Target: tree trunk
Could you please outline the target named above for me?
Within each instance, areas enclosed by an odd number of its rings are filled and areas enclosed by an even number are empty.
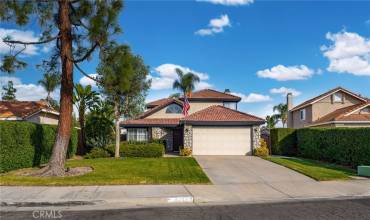
[[[79,108],[82,108],[80,109],[79,110],[79,118],[80,130],[81,140],[83,151],[84,153],[86,149],[86,142],[85,125],[85,107],[83,106]]]
[[[117,100],[116,99],[114,104],[115,118],[115,136],[116,134],[115,141],[115,158],[120,158],[120,126],[119,122],[120,116],[120,110],[119,101]]]
[[[65,163],[67,150],[71,134],[72,120],[72,113],[73,81],[73,64],[70,58],[72,57],[72,46],[71,25],[69,15],[69,0],[59,0],[59,19],[60,41],[61,50],[60,55],[62,67],[62,74],[60,96],[60,112],[59,119],[55,141],[52,152],[51,158],[45,171],[42,175],[47,176],[63,176],[65,173]]]

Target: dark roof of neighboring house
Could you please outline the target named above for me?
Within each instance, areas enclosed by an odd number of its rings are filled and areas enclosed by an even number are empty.
[[[180,120],[186,123],[190,123],[194,124],[208,122],[208,123],[231,124],[235,123],[238,124],[261,124],[265,123],[265,120],[256,116],[234,110],[219,105],[215,105],[207,108],[194,113]]]
[[[370,114],[348,114],[350,113],[357,110],[362,108],[368,105],[370,105],[370,100],[367,100],[367,102],[350,106],[339,109],[336,110],[328,114],[313,122],[313,124],[328,122],[341,121],[369,121],[370,124]]]
[[[10,118],[14,117],[23,118],[27,117],[42,110],[48,110],[52,112],[50,113],[55,113],[57,112],[46,103],[48,102],[42,101],[0,101],[0,118]]]
[[[175,127],[178,125],[179,125],[180,118],[161,118],[157,119],[153,118],[154,119],[149,118],[151,119],[146,119],[128,120],[121,123],[124,127],[139,127],[145,125],[146,127],[157,126],[162,126]]]
[[[337,87],[335,88],[330,90],[320,95],[306,101],[294,107],[294,108],[290,110],[293,111],[297,110],[314,102],[332,93],[340,90],[349,94],[359,99],[361,99],[365,101],[367,100],[366,98],[362,97],[359,95],[352,92],[341,87]]]
[[[173,103],[175,103],[181,106],[183,105],[183,102],[176,98],[168,98],[168,99],[161,101],[160,105],[158,105],[155,107],[149,110],[138,116],[139,120],[140,119],[144,118],[156,112]]]
[[[227,93],[214,90],[210,89],[204,89],[202,90],[196,91],[192,93],[191,93],[190,97],[187,98],[190,100],[208,100],[227,101],[240,101],[241,99],[240,97]],[[179,99],[183,99],[182,97]]]

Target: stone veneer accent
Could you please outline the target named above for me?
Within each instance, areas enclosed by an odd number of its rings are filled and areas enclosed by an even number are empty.
[[[184,125],[184,148],[192,148],[192,126],[190,125]]]
[[[260,143],[260,138],[261,134],[260,130],[260,126],[256,125],[254,126],[252,126],[252,154],[253,156],[253,151],[254,149],[259,147]]]
[[[151,135],[152,139],[158,139],[165,140],[166,142],[166,150],[168,151],[172,151],[173,147],[173,132],[171,129],[158,127],[154,127],[150,130],[152,130]]]

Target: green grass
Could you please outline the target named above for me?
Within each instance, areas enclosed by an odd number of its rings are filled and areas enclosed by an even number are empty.
[[[68,161],[66,167],[76,167],[89,166],[93,168],[93,171],[85,175],[72,177],[45,177],[23,176],[16,175],[20,171],[13,171],[0,175],[0,185],[31,185],[48,186],[77,185],[103,185],[138,184],[206,184],[210,183],[208,178],[198,164],[194,158],[182,158],[143,158],[107,159],[95,159],[73,160]]]
[[[336,180],[342,180],[351,179],[350,175],[351,176],[355,176],[356,174],[354,170],[340,166],[313,160],[298,158],[294,158],[272,157],[265,157],[266,160],[273,162],[291,169],[310,177],[314,179],[319,181]]]

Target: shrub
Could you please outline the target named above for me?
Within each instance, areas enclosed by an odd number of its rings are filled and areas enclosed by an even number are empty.
[[[303,157],[335,163],[347,166],[355,167],[359,165],[370,165],[370,128],[306,128],[297,130],[298,150],[299,155]]]
[[[104,148],[98,147],[94,147],[89,153],[84,156],[84,158],[89,159],[100,158],[104,158],[111,157],[111,154]]]
[[[190,156],[192,153],[192,149],[190,148],[186,148],[180,147],[180,156]]]
[[[295,156],[297,153],[297,144],[296,129],[290,128],[274,128],[276,129],[271,129],[270,133],[271,147],[272,154],[278,155],[282,155]]]
[[[123,157],[162,157],[164,153],[164,148],[165,150],[164,144],[157,143],[153,142],[121,142],[120,147],[120,156]],[[115,146],[116,145],[108,145],[106,148],[107,152],[114,156]]]
[[[260,157],[265,157],[269,155],[269,150],[267,146],[267,144],[264,139],[260,139],[260,146],[258,148],[254,149],[254,155]]]
[[[0,121],[0,173],[16,169],[37,166],[44,163],[47,163],[51,155],[52,149],[54,143],[56,131],[56,126],[50,125],[43,125],[27,122],[4,121]],[[76,153],[77,147],[77,130],[73,129],[67,153],[68,158],[72,157]]]

